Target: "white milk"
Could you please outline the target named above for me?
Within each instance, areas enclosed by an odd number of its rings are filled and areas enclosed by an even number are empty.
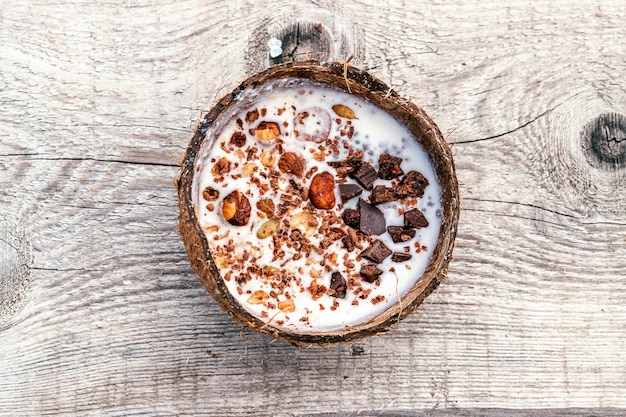
[[[229,276],[226,285],[235,298],[248,312],[275,327],[302,333],[320,333],[340,330],[367,321],[397,302],[419,279],[428,265],[438,237],[441,224],[441,190],[434,170],[426,154],[407,130],[388,114],[362,99],[324,86],[293,79],[282,79],[257,87],[250,87],[239,96],[242,105],[226,114],[210,129],[198,155],[194,180],[194,203],[198,210],[199,221],[204,230],[222,277]],[[394,243],[388,233],[372,237],[380,240],[394,252],[405,252],[405,247],[410,247],[411,260],[394,264],[389,257],[378,266],[384,272],[376,283],[367,283],[359,277],[357,286],[348,289],[345,298],[339,299],[325,293],[316,300],[308,289],[312,282],[329,288],[331,272],[339,271],[346,280],[357,275],[362,265],[370,262],[359,257],[360,249],[348,253],[339,239],[325,250],[326,254],[336,253],[338,261],[328,272],[319,265],[325,255],[312,254],[293,261],[296,250],[285,249],[285,259],[273,260],[273,238],[257,239],[256,232],[266,220],[255,207],[259,198],[272,198],[277,206],[281,199],[270,190],[266,194],[250,181],[250,176],[236,177],[246,163],[254,163],[258,167],[254,175],[267,184],[260,174],[270,172],[258,159],[262,151],[270,152],[275,146],[261,143],[249,130],[261,121],[278,122],[284,151],[294,152],[306,158],[307,170],[316,165],[318,172],[336,172],[326,162],[344,160],[348,152],[342,145],[345,140],[354,150],[364,150],[363,160],[378,169],[378,157],[384,153],[403,158],[401,167],[405,173],[416,169],[430,181],[424,195],[416,204],[429,221],[429,227],[417,230],[416,237],[405,243]],[[236,188],[246,193],[252,207],[250,220],[246,226],[233,226],[224,219],[221,210],[221,200]],[[273,278],[259,275],[244,283],[236,281],[241,273],[225,262],[226,255],[245,269],[251,266],[281,269],[291,273],[291,278],[278,292]],[[338,138],[340,154],[335,156],[323,143],[301,140],[302,134],[318,132],[330,129],[329,138]],[[351,139],[340,136],[340,131],[349,127],[347,119],[338,117],[331,107],[336,104],[343,104],[353,110],[357,118],[349,121],[355,130]],[[384,213],[387,225],[403,226],[403,216],[398,213],[399,201],[378,205]],[[231,169],[222,182],[216,182],[211,171],[215,161],[223,157],[231,161]],[[322,115],[324,110],[331,117],[308,118],[298,127],[300,138],[294,133],[294,119],[297,113],[308,108]],[[310,186],[310,179],[299,179],[283,173],[277,180],[281,191],[288,188],[290,178],[303,187]],[[210,211],[201,193],[207,186],[219,190],[220,195]],[[333,209],[339,217],[345,208],[357,208],[358,197],[343,204],[336,189],[337,204]],[[246,133],[246,145],[241,148],[228,144],[234,131]],[[266,109],[266,114],[250,124],[245,122],[246,111]],[[259,290],[269,295],[274,290],[273,296],[258,304],[250,304],[250,296]],[[320,162],[313,159],[311,153],[326,149],[326,159]],[[284,219],[306,209],[309,200],[300,203]],[[248,148],[257,148],[256,158],[246,162]],[[310,210],[321,224],[325,210]],[[289,312],[281,311],[277,304],[287,301]],[[310,238],[312,244],[319,245],[322,237],[315,235]],[[391,185],[392,181],[379,180],[373,184]],[[350,266],[346,266],[343,258],[346,253]],[[243,120],[243,129],[237,124],[237,119]],[[361,197],[366,199],[369,194],[365,189]],[[358,183],[348,176],[347,183]],[[224,248],[231,241],[230,250]]]

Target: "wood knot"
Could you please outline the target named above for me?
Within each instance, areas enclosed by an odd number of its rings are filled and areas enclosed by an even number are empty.
[[[587,124],[581,133],[582,144],[588,160],[591,165],[595,167],[609,169],[616,169],[626,166],[626,119],[623,115],[616,113],[607,113],[599,116]]]
[[[303,21],[304,22],[296,22],[285,28],[277,37],[282,43],[282,54],[273,58],[270,55],[270,65],[280,64],[284,62],[299,61],[310,59],[329,60],[333,58],[333,53],[332,49],[333,45],[332,37],[323,23]]]

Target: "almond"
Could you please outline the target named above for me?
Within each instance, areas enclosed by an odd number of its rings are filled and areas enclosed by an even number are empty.
[[[309,197],[313,206],[319,209],[329,210],[334,207],[336,202],[335,191],[335,181],[333,175],[327,171],[314,175],[309,188]]]
[[[342,104],[337,104],[332,106],[333,111],[339,116],[348,119],[354,119],[357,117],[356,116],[353,110],[349,107]]]
[[[218,176],[222,175],[229,172],[230,170],[230,163],[227,158],[223,157],[217,161],[214,165],[212,169],[212,174],[217,177]]]
[[[280,158],[278,162],[278,166],[281,172],[289,174],[290,173],[294,175],[299,178],[303,176],[306,166],[304,158],[297,154],[293,152],[285,152]]]
[[[264,149],[261,153],[260,158],[262,165],[269,168],[273,167],[276,161],[276,154],[272,151],[265,151]]]

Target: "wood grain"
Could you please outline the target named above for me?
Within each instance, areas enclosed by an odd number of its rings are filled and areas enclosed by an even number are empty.
[[[588,126],[604,114],[626,115],[625,10],[621,1],[489,2],[377,2],[372,0],[303,2],[166,0],[41,2],[8,0],[0,6],[0,287],[19,289],[19,304],[2,294],[0,329],[0,415],[201,415],[224,416],[385,415],[472,416],[513,415],[623,415],[626,404],[626,272],[626,167],[619,163],[598,164],[589,158]],[[180,158],[203,111],[252,72],[269,65],[266,43],[300,22],[310,31],[312,21],[324,25],[328,58],[342,61],[354,53],[354,64],[365,68],[428,111],[453,146],[464,204],[455,253],[447,281],[413,315],[388,334],[328,350],[296,348],[239,327],[214,304],[193,275],[178,235],[175,179]]]

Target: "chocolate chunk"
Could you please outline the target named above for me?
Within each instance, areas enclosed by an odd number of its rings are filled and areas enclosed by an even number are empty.
[[[368,190],[372,190],[373,186],[373,182],[377,179],[378,176],[376,171],[370,164],[366,162],[362,162],[351,174],[350,172],[350,177],[356,179],[364,188]]]
[[[361,276],[366,282],[371,283],[375,282],[383,273],[383,271],[379,269],[373,264],[366,264],[361,268],[360,273]]]
[[[425,189],[429,183],[427,179],[420,173],[416,171],[409,171],[400,181],[400,182],[396,188],[396,194],[399,198],[416,197],[423,197]]]
[[[345,224],[348,226],[358,230],[360,226],[360,220],[361,216],[359,210],[350,209],[346,209],[342,214],[342,218]]]
[[[366,202],[362,199],[359,199],[360,226],[359,228],[363,233],[377,235],[384,233],[386,229],[386,223],[384,215],[380,209]]]
[[[362,194],[363,190],[362,188],[355,184],[351,184],[347,183],[348,184],[340,184],[339,187],[340,194],[342,202],[344,203],[349,200]]]
[[[361,256],[378,264],[391,255],[392,251],[388,248],[379,240],[375,240],[368,248],[361,252]]]
[[[418,209],[414,209],[404,213],[404,223],[406,227],[420,228],[427,227],[429,223],[422,212]]]
[[[397,197],[393,189],[389,187],[382,185],[377,185],[371,193],[370,198],[370,202],[373,204],[381,204],[393,201],[397,199]]]
[[[412,255],[410,254],[398,252],[394,252],[391,259],[393,263],[394,262],[404,262],[410,260],[412,257]]]
[[[404,173],[400,166],[402,158],[395,157],[391,156],[387,153],[383,153],[379,158],[379,169],[378,174],[379,178],[387,180],[393,179],[398,177],[404,174]]]
[[[331,295],[334,297],[343,299],[346,295],[347,289],[347,285],[346,281],[340,272],[332,272],[330,283],[330,290],[335,291]]]
[[[416,233],[415,229],[410,227],[394,226],[388,226],[387,231],[390,235],[394,243],[402,243],[412,239]]]

